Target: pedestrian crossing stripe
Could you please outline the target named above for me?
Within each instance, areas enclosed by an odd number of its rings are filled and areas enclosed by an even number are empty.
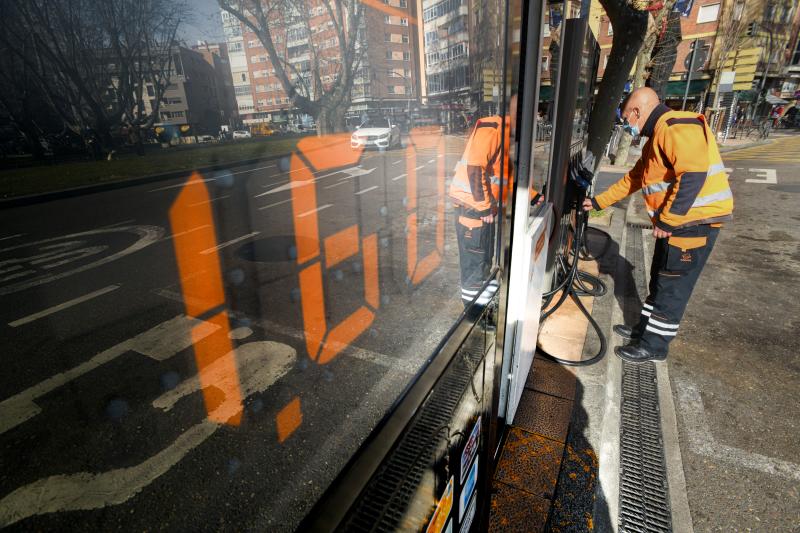
[[[790,138],[778,139],[771,143],[760,146],[744,148],[723,154],[723,160],[728,161],[749,159],[752,160],[767,160],[777,162],[795,162],[800,161],[800,137],[792,137]]]

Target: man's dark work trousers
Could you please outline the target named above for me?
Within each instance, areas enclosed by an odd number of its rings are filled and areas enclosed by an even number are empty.
[[[465,307],[475,300],[484,284],[488,279],[491,270],[494,246],[495,223],[483,223],[478,219],[460,220],[463,216],[457,215],[455,222],[457,239],[459,251],[462,302]],[[481,294],[476,303],[480,305],[486,305],[497,288],[492,286],[490,289]],[[459,209],[456,213],[467,211]],[[462,222],[469,222],[471,227]]]
[[[652,262],[649,292],[642,309],[639,322],[634,329],[634,334],[640,337],[639,345],[654,354],[667,355],[669,343],[676,335],[683,315],[695,285],[716,241],[720,229],[706,225],[699,225],[676,230],[670,238],[657,238]]]

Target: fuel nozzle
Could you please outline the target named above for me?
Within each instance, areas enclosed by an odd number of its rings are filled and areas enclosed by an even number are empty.
[[[585,193],[591,186],[594,176],[594,166],[595,160],[594,155],[590,152],[586,151],[583,153],[579,152],[573,155],[570,161],[568,172],[569,177],[581,191]]]

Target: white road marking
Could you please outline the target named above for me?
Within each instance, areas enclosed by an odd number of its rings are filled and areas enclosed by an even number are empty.
[[[444,154],[437,154],[437,158],[440,158],[445,157]]]
[[[7,240],[23,236],[26,234],[14,234],[16,235],[12,235],[0,238],[0,241]]]
[[[391,163],[392,165],[396,165],[400,164],[405,160],[401,159]]]
[[[187,230],[174,234],[168,236],[163,238],[162,241],[167,241],[176,237],[182,236],[196,231],[210,227],[210,225],[206,224]]]
[[[1,283],[15,279],[21,278],[36,273],[36,271],[32,270],[27,270],[13,274],[0,278],[0,283]]]
[[[678,399],[681,406],[679,410],[684,419],[690,447],[694,453],[706,456],[714,460],[731,463],[737,466],[760,471],[771,475],[775,475],[792,480],[800,481],[800,465],[730,446],[717,442],[711,432],[704,408],[700,392],[696,385],[684,380],[675,380]]]
[[[200,254],[206,255],[218,250],[220,250],[232,245],[250,238],[260,233],[259,231],[255,231],[250,233],[222,243],[214,247],[201,251]]]
[[[42,409],[34,402],[39,398],[130,351],[134,351],[157,360],[164,360],[191,346],[193,342],[205,337],[217,330],[218,326],[183,315],[179,315],[174,318],[99,353],[90,359],[70,369],[55,375],[23,391],[0,402],[0,435],[40,413]]]
[[[210,437],[222,425],[206,420],[189,428],[168,446],[153,456],[135,466],[113,470],[97,474],[88,472],[57,475],[40,479],[13,491],[0,501],[0,527],[8,526],[29,517],[53,512],[79,510],[90,510],[123,503],[139,492],[179,462],[183,457]]]
[[[191,207],[208,204],[224,199],[229,198],[229,195],[225,195],[223,196],[222,196],[211,199],[204,201],[191,204],[188,206]]]
[[[377,189],[378,187],[376,184],[375,186],[369,187],[365,189],[359,191],[354,194],[358,195],[361,195],[373,190]]]
[[[103,288],[46,309],[11,322],[8,325],[12,327],[17,327],[34,321],[87,301],[118,289],[121,285],[111,285]]]
[[[431,159],[427,161],[428,164],[433,163],[436,161],[436,158],[432,159]]]
[[[270,341],[261,341],[242,344],[234,350],[235,357],[239,373],[238,378],[244,386],[241,396],[246,397],[253,393],[265,390],[281,376],[286,374],[290,370],[296,359],[296,350],[287,344]],[[199,376],[195,375],[184,381],[174,388],[165,392],[152,402],[153,407],[166,411],[170,411],[180,399],[200,390],[201,386]],[[237,375],[231,375],[227,366],[228,357],[220,357],[204,369],[208,381],[216,383],[237,379]],[[229,389],[221,386],[222,391]]]
[[[323,189],[331,189],[338,186],[343,185],[348,183],[346,182],[348,181],[344,180],[328,186],[323,187],[325,188]]]
[[[254,198],[258,198],[267,195],[275,194],[281,192],[291,190],[303,186],[314,183],[316,181],[313,179],[309,180],[301,180],[291,181],[279,186],[273,188],[265,192],[255,195]]]
[[[425,165],[421,165],[416,167],[415,166],[414,170],[419,170],[423,168],[424,168]]]
[[[285,200],[284,200],[263,206],[257,209],[262,210],[281,205],[287,203],[291,202],[293,200],[290,198]]]
[[[333,206],[333,204],[326,204],[317,208],[303,213],[298,215],[298,218],[302,218],[318,212]]]
[[[52,476],[38,480],[18,488],[0,500],[0,527],[8,526],[31,516],[62,511],[96,509],[124,503],[172,468],[190,452],[214,434],[222,425],[206,419],[183,432],[170,444],[156,454],[133,466],[97,473],[84,472]],[[243,344],[234,351],[237,360],[238,376],[244,398],[255,393],[264,392],[291,369],[296,359],[296,351],[289,345],[268,341]],[[195,376],[157,399],[153,404],[164,410],[169,410],[178,399],[199,390],[199,379]],[[238,378],[213,363],[204,369],[212,380],[229,380]],[[228,409],[227,402],[216,409]]]
[[[408,174],[404,173],[392,178],[392,181],[396,181],[401,179],[407,177],[407,175]]]
[[[11,272],[22,269],[24,267],[20,264],[15,264],[4,268],[0,268],[0,274],[4,274],[10,272]]]
[[[263,167],[259,167],[251,169],[234,172],[228,173],[231,175],[236,175],[253,172],[260,170],[271,168],[275,168],[278,166],[274,164],[270,165],[264,166]]]
[[[135,222],[135,219],[129,219],[124,221],[118,222],[100,227],[99,229],[111,228],[128,224],[131,224]]]
[[[750,183],[772,184],[776,184],[778,183],[775,169],[757,168],[750,168],[749,171],[757,174],[758,177],[763,179],[757,179],[749,178],[744,181]]]
[[[143,225],[118,228],[100,229],[53,238],[13,247],[1,251],[5,251],[16,248],[40,245],[52,242],[62,241],[72,238],[106,233],[127,231],[138,235],[139,239],[129,247],[116,253],[80,267],[56,274],[46,274],[33,279],[4,287],[0,287],[0,296],[16,292],[44,284],[109,263],[142,249],[158,241],[163,235],[164,229],[160,227]]]
[[[176,188],[180,188],[186,186],[189,182],[185,181],[184,182],[177,184],[161,187],[147,191],[151,193],[153,192],[157,192]],[[206,182],[215,181],[217,178],[206,178],[195,182],[191,182],[193,184],[198,184],[202,182]]]
[[[65,264],[87,256],[99,253],[107,249],[107,246],[95,246],[93,247],[81,248],[64,251],[63,253],[48,254],[42,257],[28,261],[31,265],[39,265],[44,263],[48,263],[41,268],[51,268]],[[49,263],[51,261],[61,259],[61,260],[54,263]]]

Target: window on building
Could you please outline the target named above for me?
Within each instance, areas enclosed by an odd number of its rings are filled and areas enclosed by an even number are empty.
[[[543,56],[542,59],[542,71],[545,71],[549,69],[550,56]]]
[[[391,24],[391,17],[389,15],[385,15],[384,18],[384,23],[387,24]]]
[[[147,85],[146,88],[148,97],[149,96],[154,96],[155,94],[154,87],[151,85]]]
[[[252,40],[248,41],[248,48],[253,48],[257,47],[261,45],[260,41],[256,39],[257,40]]]
[[[409,43],[409,36],[406,34],[402,34],[401,39],[403,43]]]
[[[399,7],[403,8],[407,8],[407,0],[400,0],[399,3]]]
[[[249,85],[245,86],[238,86],[234,87],[234,91],[235,95],[240,96],[250,96],[251,94],[251,89]]]
[[[391,42],[391,34],[389,33],[385,33],[384,36],[384,41],[387,42]]]
[[[241,41],[237,42],[229,43],[229,51],[232,52],[241,52],[243,49],[243,43]]]
[[[247,80],[247,74],[245,73],[241,73],[241,81],[246,82]]]
[[[792,57],[791,62],[792,65],[800,65],[800,39],[798,39],[797,45]]]
[[[430,44],[438,40],[438,35],[437,31],[427,31],[429,32],[425,32],[425,44]]]
[[[410,52],[403,52],[403,60],[406,61],[410,61]]]
[[[386,50],[385,57],[388,60],[392,60],[393,58],[393,54],[391,50]]]
[[[704,23],[713,22],[718,20],[720,5],[718,2],[717,4],[713,4],[702,6],[698,9],[697,24]]]
[[[395,94],[395,86],[390,86],[392,85],[388,86],[387,87],[387,92],[390,94]]]
[[[401,18],[400,20],[400,24],[403,26],[408,26],[408,18]]]

